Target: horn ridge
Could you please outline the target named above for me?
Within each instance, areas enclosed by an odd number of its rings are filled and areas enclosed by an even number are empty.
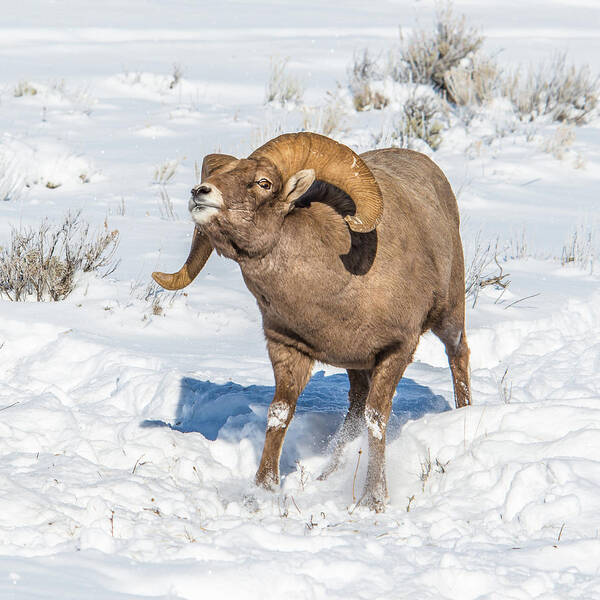
[[[358,232],[368,232],[373,230],[381,220],[383,209],[383,200],[381,191],[371,171],[361,158],[350,148],[326,136],[309,132],[282,134],[271,140],[253,152],[249,158],[267,158],[277,165],[285,180],[294,173],[305,168],[313,168],[317,179],[322,179],[340,188],[350,196],[356,205],[355,215],[347,215],[345,219],[352,230]]]

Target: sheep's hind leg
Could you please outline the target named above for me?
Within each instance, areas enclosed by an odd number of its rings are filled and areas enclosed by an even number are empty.
[[[376,512],[382,512],[385,508],[385,503],[387,496],[387,487],[385,471],[385,455],[386,429],[392,407],[392,401],[397,386],[406,368],[410,362],[418,340],[417,338],[408,345],[404,344],[381,357],[372,372],[370,391],[367,397],[364,416],[366,421],[368,432],[368,447],[369,451],[367,473],[364,491],[359,503],[367,506]]]
[[[459,326],[450,321],[444,324],[440,327],[432,330],[440,339],[444,343],[452,375],[453,381],[455,404],[458,409],[471,404],[471,396],[469,366],[469,359],[470,351],[467,343],[464,325]]]
[[[317,479],[324,480],[338,468],[344,451],[348,443],[352,442],[360,435],[363,430],[365,425],[364,418],[364,413],[366,400],[369,390],[369,372],[364,370],[355,370],[347,369],[350,386],[348,397],[349,403],[349,408],[344,421],[338,432],[336,433],[332,457],[324,471]]]
[[[280,483],[279,464],[281,452],[286,432],[295,410],[298,397],[310,378],[313,360],[292,347],[268,340],[267,345],[274,372],[276,387],[274,397],[268,410],[265,440],[261,461],[255,479],[257,485],[272,490]]]

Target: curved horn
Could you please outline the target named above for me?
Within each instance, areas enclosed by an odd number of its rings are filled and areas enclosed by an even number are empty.
[[[347,193],[355,203],[356,211],[354,215],[349,215],[345,218],[351,230],[358,232],[368,232],[373,230],[381,220],[383,209],[382,193],[371,171],[360,157],[348,147],[324,136],[314,133],[302,132],[300,133],[284,134],[268,142],[253,152],[249,158],[266,158],[271,160],[281,171],[285,181],[298,170],[309,168],[314,169],[316,178],[321,179],[338,187]]]
[[[162,287],[169,290],[178,290],[184,288],[192,282],[201,270],[208,259],[213,249],[207,237],[195,226],[192,243],[189,255],[185,263],[179,271],[171,274],[159,272],[152,272],[152,278]]]

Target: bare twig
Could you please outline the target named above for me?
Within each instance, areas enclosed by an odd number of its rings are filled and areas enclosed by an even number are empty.
[[[309,531],[311,530],[319,524],[313,520],[313,516],[311,513],[310,518],[310,519],[305,525],[306,530]]]
[[[425,460],[421,462],[421,472],[419,477],[422,482],[422,491],[425,492],[425,485],[429,478],[432,470],[432,464],[430,450],[428,447],[428,452],[427,456]]]
[[[282,508],[281,501],[281,497],[278,497],[278,506],[279,514],[280,518],[287,518],[289,514],[288,505],[288,500],[287,496],[284,496],[283,501],[283,511]]]
[[[162,516],[162,514],[159,509],[158,507],[145,507],[142,509],[151,512],[157,516]]]
[[[296,509],[300,515],[302,514],[301,511],[298,506],[293,496],[291,496],[291,499]]]
[[[362,453],[362,449],[359,449],[358,453],[358,457],[354,475],[353,479],[352,490],[352,496],[353,502],[356,502],[355,493],[355,487],[356,479],[359,467],[361,455]]]
[[[525,300],[539,296],[542,293],[536,293],[516,300],[510,304],[509,304],[505,307],[504,308],[506,309],[516,304]]]
[[[173,70],[171,76],[172,78],[169,84],[169,89],[173,89],[181,80],[183,75],[183,71],[180,65],[176,64],[173,64]]]
[[[140,462],[141,460],[145,455],[146,454],[142,454],[136,461],[131,473],[134,475],[138,466],[142,466],[147,463],[145,462]]]
[[[494,261],[500,270],[500,272],[498,275],[490,277],[479,282],[479,286],[482,288],[490,285],[494,285],[501,288],[505,289],[510,285],[510,280],[503,281],[511,274],[504,274],[503,269],[499,262],[498,263],[497,255],[495,252],[494,257]]]
[[[200,482],[201,484],[202,482],[202,478],[201,478],[197,469],[195,465],[192,468],[197,477]]]
[[[0,408],[0,411],[6,410],[20,403],[17,401],[11,404]]]
[[[509,404],[511,400],[512,396],[512,380],[509,385],[505,380],[508,373],[509,368],[507,367],[500,381],[500,389],[503,400],[505,404]]]
[[[297,459],[296,464],[299,474],[299,480],[301,487],[301,488],[304,492],[306,482],[307,482],[308,478],[308,474],[307,474],[305,466],[298,460]]]
[[[159,184],[159,211],[161,215],[161,218],[168,220],[177,220],[177,215],[175,212],[173,204],[167,189],[164,184]]]

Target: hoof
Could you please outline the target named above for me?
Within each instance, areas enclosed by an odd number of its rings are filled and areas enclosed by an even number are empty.
[[[325,481],[332,473],[336,471],[338,467],[338,463],[334,463],[330,463],[325,469],[317,478],[318,481]]]
[[[326,480],[328,477],[338,469],[341,463],[342,455],[338,447],[334,452],[327,465],[321,475],[317,477],[317,480],[322,481]]]
[[[376,513],[380,513],[385,512],[385,501],[381,498],[377,497],[373,495],[367,495],[359,501],[359,505],[365,506]]]
[[[279,486],[279,478],[274,474],[270,472],[262,473],[256,473],[255,484],[259,487],[268,491],[275,492]]]
[[[385,511],[385,504],[388,498],[386,479],[382,479],[375,484],[366,484],[363,495],[358,504],[364,506],[377,513],[381,513]]]
[[[256,498],[253,494],[245,494],[242,499],[242,505],[248,512],[253,513],[257,513],[260,509],[259,504]]]

